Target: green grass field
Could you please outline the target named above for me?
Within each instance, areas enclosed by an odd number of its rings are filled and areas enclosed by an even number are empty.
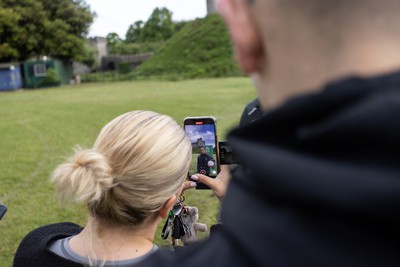
[[[229,78],[225,79],[193,80],[176,82],[166,82],[154,81],[109,83],[103,84],[87,84],[38,90],[24,90],[0,94],[0,111],[1,115],[0,132],[0,201],[7,205],[9,210],[0,223],[0,266],[11,266],[14,254],[21,239],[31,230],[42,225],[63,221],[70,221],[83,225],[87,219],[85,207],[63,206],[56,201],[53,187],[48,181],[49,175],[54,168],[72,153],[72,146],[77,145],[90,148],[101,128],[114,117],[127,111],[141,109],[152,110],[169,115],[181,123],[185,116],[213,115],[218,119],[217,129],[220,140],[224,140],[227,132],[236,125],[246,103],[255,96],[250,80],[246,78]],[[197,206],[200,212],[200,222],[210,225],[216,222],[219,204],[210,191],[202,191],[188,190],[186,194],[187,204]],[[159,230],[156,235],[156,243],[162,246],[168,244],[161,239]]]

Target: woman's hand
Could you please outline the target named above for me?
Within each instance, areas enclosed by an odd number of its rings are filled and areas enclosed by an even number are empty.
[[[195,174],[191,176],[191,180],[194,180],[192,181],[186,181],[184,184],[184,189],[182,190],[185,190],[196,187],[196,182],[199,182],[204,184],[211,188],[215,196],[220,200],[225,196],[226,190],[228,185],[231,178],[230,170],[228,165],[223,165],[222,164],[220,173],[218,174],[216,178],[211,178],[205,175],[199,174]]]

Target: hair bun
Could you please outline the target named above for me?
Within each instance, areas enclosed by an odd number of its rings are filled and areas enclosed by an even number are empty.
[[[79,203],[89,203],[101,200],[104,195],[113,185],[113,178],[111,174],[111,169],[106,158],[101,154],[93,150],[87,150],[77,149],[74,154],[66,163],[59,165],[53,173],[51,179],[56,185],[58,195],[63,200],[70,200]]]

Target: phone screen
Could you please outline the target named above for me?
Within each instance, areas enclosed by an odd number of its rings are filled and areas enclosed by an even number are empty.
[[[217,160],[217,145],[216,122],[215,118],[211,117],[189,117],[184,119],[184,129],[187,135],[190,140],[192,147],[192,161],[191,165],[189,169],[189,176],[190,176],[196,173],[200,173],[208,176],[214,178],[218,175],[219,167]]]

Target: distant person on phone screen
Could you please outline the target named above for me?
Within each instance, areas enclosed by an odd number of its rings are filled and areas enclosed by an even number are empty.
[[[197,162],[197,172],[201,174],[208,175],[210,174],[210,169],[215,166],[215,159],[206,153],[206,151],[204,147],[200,147],[200,154],[198,155]]]

